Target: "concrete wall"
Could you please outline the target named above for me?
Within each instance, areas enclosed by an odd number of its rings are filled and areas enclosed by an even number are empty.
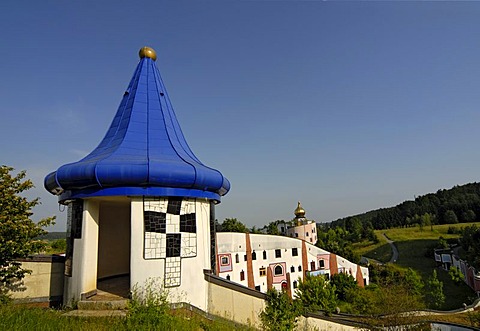
[[[334,331],[342,331],[359,330],[359,328],[357,327],[340,324],[336,323],[326,320],[312,317],[308,317],[300,316],[297,323],[297,330],[311,330]]]
[[[242,324],[251,325],[260,328],[261,324],[259,316],[260,312],[264,310],[265,306],[265,295],[257,291],[220,279],[217,277],[206,275],[209,280],[208,285],[208,295],[209,299],[208,306],[208,313],[229,319]]]
[[[12,290],[9,293],[14,300],[30,302],[45,302],[60,303],[63,295],[64,281],[64,258],[59,256],[36,256],[31,258],[19,260],[22,264],[22,268],[23,268],[33,271],[23,279],[23,284],[18,288]]]

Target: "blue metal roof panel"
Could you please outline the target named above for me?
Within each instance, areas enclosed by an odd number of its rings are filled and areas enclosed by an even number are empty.
[[[159,188],[165,188],[170,195],[192,194],[196,197],[216,198],[229,192],[230,183],[219,171],[208,167],[201,163],[188,146],[176,117],[158,69],[151,58],[144,57],[139,62],[110,126],[101,142],[89,155],[77,162],[64,165],[45,178],[45,187],[54,194],[64,192],[59,198],[61,202],[64,196],[88,196],[88,194],[101,195],[107,193],[116,195],[122,192],[121,187],[129,187],[129,193],[132,187],[139,187],[143,189],[135,192],[151,192],[160,193]],[[154,191],[144,189],[149,187],[156,187]],[[120,188],[115,191],[110,188]],[[109,188],[104,192],[100,191]]]

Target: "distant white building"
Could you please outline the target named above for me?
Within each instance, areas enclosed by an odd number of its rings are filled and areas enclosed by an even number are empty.
[[[314,275],[324,275],[329,279],[331,275],[342,272],[352,275],[360,286],[369,285],[369,277],[368,268],[362,267],[343,258],[311,244],[310,240],[317,242],[316,231],[312,229],[316,222],[303,223],[305,212],[299,204],[295,212],[300,225],[288,228],[287,233],[299,234],[287,237],[274,235],[224,232],[217,233],[216,241],[217,253],[217,275],[223,278],[262,292],[266,292],[268,288],[273,287],[278,290],[285,289],[291,294],[298,285],[298,280],[304,278],[307,273]]]

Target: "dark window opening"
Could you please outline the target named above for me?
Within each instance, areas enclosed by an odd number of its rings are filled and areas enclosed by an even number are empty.
[[[266,269],[265,267],[261,267],[259,270],[259,275],[262,276],[266,276]]]
[[[229,265],[229,257],[227,256],[222,256],[221,259],[221,264],[224,265]]]
[[[283,275],[283,269],[281,265],[276,265],[278,266],[275,266],[274,270],[274,274],[275,276],[279,276]]]
[[[263,258],[264,260],[267,259],[267,252],[265,251],[263,251]]]
[[[259,285],[257,286],[255,286],[255,290],[260,291],[261,291],[261,286]]]
[[[291,271],[292,273],[295,272],[295,267],[293,266],[291,266]]]
[[[317,262],[319,263],[319,267],[322,269],[325,268],[325,261],[322,259],[321,259]]]
[[[298,249],[296,248],[292,248],[292,256],[298,256]]]
[[[294,281],[293,284],[293,288],[296,289],[298,285],[296,284],[298,284],[297,281]]]
[[[256,260],[256,253],[254,250],[252,253],[252,260]]]
[[[236,263],[239,263],[239,255],[238,252],[235,256]]]
[[[314,261],[312,261],[311,264],[311,268],[312,272],[314,270],[316,270],[316,266]]]
[[[275,257],[277,258],[281,258],[281,250],[280,249],[276,249],[275,252]]]
[[[243,281],[245,280],[245,272],[242,270],[240,273],[240,280]]]
[[[298,266],[298,271],[301,272],[302,271],[302,267],[300,266]]]

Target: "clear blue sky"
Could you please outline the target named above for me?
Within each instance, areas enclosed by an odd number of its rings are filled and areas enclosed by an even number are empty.
[[[274,219],[291,219],[298,200],[302,202],[309,218],[324,222],[382,207],[387,207],[429,192],[480,179],[480,138],[480,2],[344,2],[296,1],[10,1],[3,1],[0,16],[0,163],[26,170],[37,186],[28,195],[41,197],[42,205],[35,210],[35,218],[58,214],[56,230],[65,230],[66,213],[59,212],[56,198],[43,189],[43,177],[64,163],[77,161],[95,148],[105,134],[138,61],[138,49],[147,44],[158,52],[157,62],[184,133],[194,153],[206,164],[220,170],[232,182],[232,189],[217,208],[217,218],[236,217],[249,226],[262,225]]]

